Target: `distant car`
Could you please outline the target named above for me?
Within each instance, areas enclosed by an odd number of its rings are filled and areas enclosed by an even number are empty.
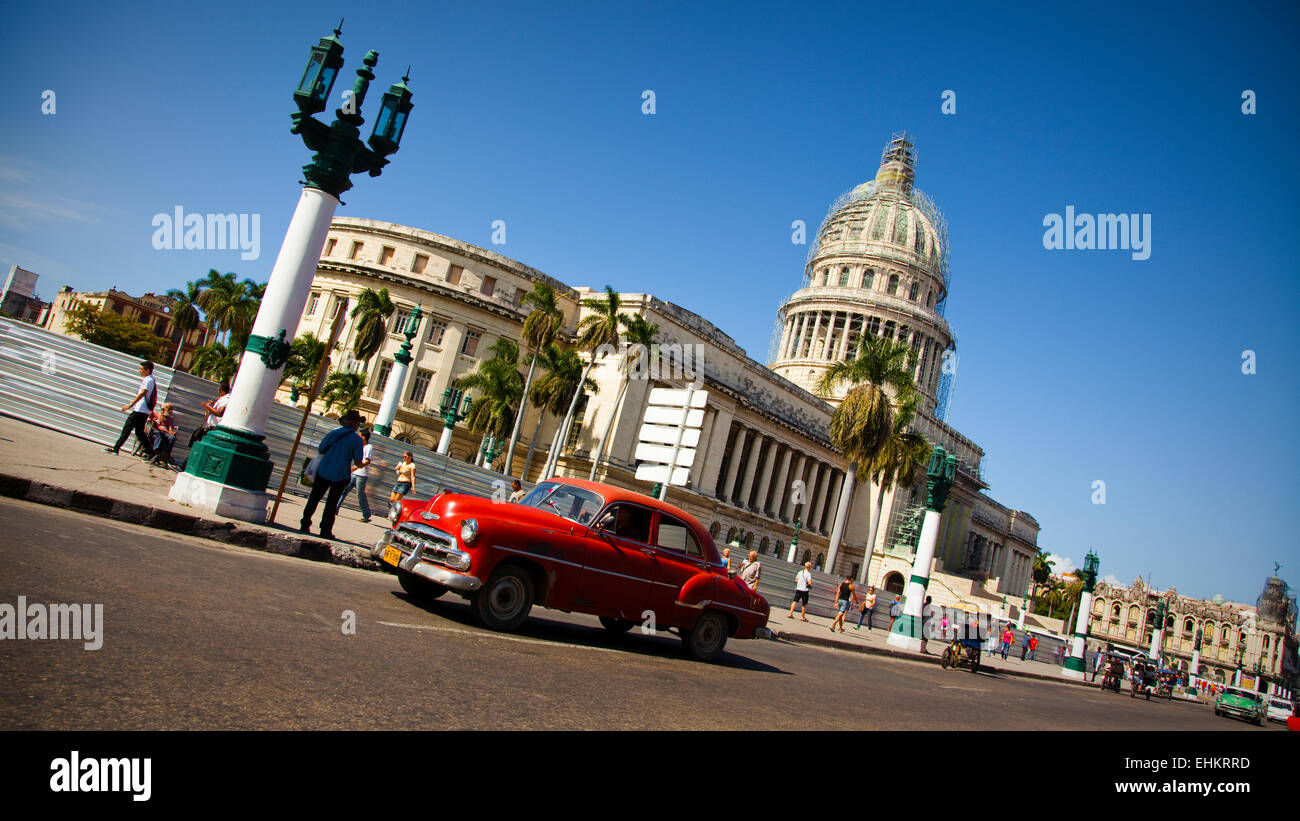
[[[518,504],[444,492],[427,501],[403,499],[394,525],[371,548],[372,556],[396,570],[403,589],[415,599],[434,599],[451,590],[469,600],[474,617],[492,630],[511,631],[522,625],[534,604],[563,611],[596,615],[605,629],[624,634],[638,624],[658,630],[676,629],[690,655],[703,661],[719,658],[729,637],[743,639],[764,635],[770,610],[767,601],[728,573],[707,530],[691,514],[656,499],[621,488],[577,479],[553,479],[539,483]]]
[[[1215,704],[1215,716],[1235,716],[1251,721],[1257,725],[1262,725],[1265,719],[1266,711],[1263,699],[1259,693],[1235,687],[1225,687],[1219,695]]]
[[[1294,711],[1294,705],[1290,701],[1274,696],[1269,698],[1266,710],[1268,720],[1286,723],[1292,715]]]

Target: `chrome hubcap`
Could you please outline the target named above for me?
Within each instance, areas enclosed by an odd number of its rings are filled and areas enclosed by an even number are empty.
[[[508,620],[518,614],[523,602],[523,587],[519,580],[512,577],[508,577],[500,580],[492,589],[489,602],[493,614],[498,618]]]

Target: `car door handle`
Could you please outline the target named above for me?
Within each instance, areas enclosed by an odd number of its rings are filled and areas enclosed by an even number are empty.
[[[654,557],[657,555],[653,549],[647,547],[643,547],[639,549],[642,553],[650,557]]]

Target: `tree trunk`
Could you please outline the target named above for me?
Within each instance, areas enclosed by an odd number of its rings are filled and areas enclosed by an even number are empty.
[[[629,379],[626,374],[621,383],[618,395],[610,417],[606,424],[598,445],[593,454],[593,461],[589,477],[589,481],[595,481],[598,468],[610,433],[615,419],[621,409]]]
[[[175,371],[185,344],[185,339],[187,332],[181,330],[181,337],[176,350],[171,367]]]
[[[512,474],[514,453],[520,433],[524,414],[527,404],[529,391],[534,375],[535,366],[538,354],[534,352],[530,365],[521,397],[519,410],[516,416],[507,449],[505,463],[505,473]]]
[[[585,394],[584,387],[585,383],[589,377],[590,372],[594,367],[596,360],[595,354],[593,350],[591,359],[583,374],[575,391],[563,423],[560,428],[566,435],[576,412],[576,408],[581,396]],[[553,475],[558,468],[559,449],[557,446],[553,451],[547,467],[546,475]],[[560,446],[563,446],[563,439],[560,439]]]
[[[530,440],[529,447],[524,466],[520,476],[521,480],[525,480],[531,467],[537,441],[546,412],[544,408],[539,408],[539,415],[534,433]]]
[[[869,517],[870,523],[869,527],[868,542],[866,546],[863,565],[860,575],[859,584],[867,584],[869,570],[879,527],[879,520],[883,507],[883,497],[885,489],[882,484],[875,498],[875,503],[869,509]]]

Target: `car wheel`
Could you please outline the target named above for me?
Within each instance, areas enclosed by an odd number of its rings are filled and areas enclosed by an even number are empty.
[[[448,588],[443,585],[415,575],[409,571],[399,570],[397,574],[402,588],[408,595],[417,600],[431,600],[436,599],[446,593]]]
[[[725,617],[716,611],[708,611],[702,615],[693,628],[682,633],[682,639],[690,655],[697,660],[706,661],[715,660],[721,655],[727,639],[727,625]]]
[[[632,620],[618,619],[602,616],[599,619],[601,625],[611,632],[617,634],[627,633],[635,624]]]
[[[471,606],[475,616],[485,626],[493,630],[511,631],[519,627],[527,618],[532,606],[534,593],[532,579],[523,569],[515,566],[506,566],[496,570],[483,588],[474,595]]]

